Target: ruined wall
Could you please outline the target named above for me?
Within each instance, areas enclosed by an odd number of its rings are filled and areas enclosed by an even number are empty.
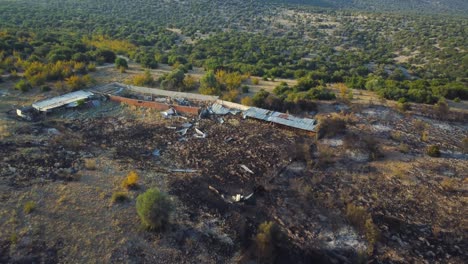
[[[251,107],[240,104],[227,101],[221,100],[217,100],[216,103],[220,104],[228,108],[237,109],[243,111],[245,111],[249,109]]]
[[[197,115],[199,112],[200,108],[196,107],[183,106],[175,105],[171,105],[163,103],[133,99],[118,96],[110,95],[109,97],[111,101],[132,105],[140,107],[145,107],[155,109],[160,111],[164,111],[170,109],[171,107],[175,109],[177,112],[192,115]]]
[[[139,93],[146,94],[151,94],[159,96],[175,98],[186,98],[191,100],[204,101],[209,101],[213,102],[217,100],[219,96],[212,96],[193,93],[184,92],[180,92],[165,90],[160,89],[156,88],[141,87],[130,85],[128,85],[117,83],[118,85],[126,87],[128,90]]]
[[[172,105],[172,109],[173,108],[178,112],[193,115],[198,115],[200,111],[200,108],[198,107],[183,106],[177,105]]]

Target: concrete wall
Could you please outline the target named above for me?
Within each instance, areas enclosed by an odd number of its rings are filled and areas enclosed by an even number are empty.
[[[118,85],[123,86],[130,90],[131,91],[139,93],[148,94],[152,94],[158,96],[176,98],[185,98],[193,100],[204,101],[210,101],[215,102],[218,98],[218,96],[213,96],[197,94],[194,93],[180,92],[164,90],[156,88],[138,87],[139,86],[128,85],[117,83]]]
[[[251,107],[240,104],[227,101],[221,100],[216,100],[216,103],[220,104],[228,108],[235,109],[243,111],[245,111],[247,110]]]
[[[133,99],[118,96],[110,95],[109,97],[111,101],[132,105],[140,107],[145,107],[155,109],[160,111],[164,111],[170,109],[171,107],[175,109],[177,112],[192,115],[197,115],[199,112],[200,108],[196,107],[183,106],[175,105],[171,105],[163,103]]]

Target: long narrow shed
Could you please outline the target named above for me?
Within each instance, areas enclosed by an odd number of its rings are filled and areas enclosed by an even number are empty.
[[[87,91],[79,90],[81,91],[77,91],[69,93],[59,96],[43,100],[32,104],[32,107],[39,111],[44,112],[46,112],[50,110],[83,100],[87,99],[93,95],[93,93]]]

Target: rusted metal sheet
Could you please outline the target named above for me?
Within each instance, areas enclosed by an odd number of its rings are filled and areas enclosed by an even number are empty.
[[[297,117],[292,115],[279,112],[272,111],[260,108],[252,107],[247,110],[243,112],[244,118],[248,117],[262,120],[279,124],[291,127],[308,131],[315,131],[316,123],[315,119],[303,118]]]

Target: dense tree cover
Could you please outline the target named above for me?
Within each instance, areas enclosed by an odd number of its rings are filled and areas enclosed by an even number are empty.
[[[76,89],[84,87],[92,83],[92,81],[86,73],[95,69],[95,63],[105,62],[111,60],[115,60],[115,53],[109,50],[101,50],[86,45],[78,38],[70,34],[42,33],[36,33],[8,30],[0,31],[0,70],[5,73],[9,73],[14,76],[21,75],[23,78],[19,80],[15,87],[22,91],[26,91],[33,87],[38,87],[43,85],[47,82],[62,81],[66,81],[69,89]]]
[[[115,61],[115,53],[127,56],[148,68],[156,68],[159,63],[167,63],[185,71],[194,65],[203,67],[215,75],[220,70],[240,76],[252,74],[270,78],[298,78],[299,86],[292,88],[293,93],[307,93],[311,88],[310,97],[320,97],[325,93],[315,87],[323,87],[326,83],[345,82],[353,88],[374,90],[385,98],[394,99],[404,98],[410,101],[434,103],[440,97],[465,99],[467,94],[468,66],[467,34],[468,20],[464,17],[452,17],[436,15],[408,15],[404,13],[370,13],[336,9],[326,9],[293,5],[272,4],[264,1],[219,1],[197,0],[188,2],[166,1],[138,1],[118,0],[114,1],[30,0],[9,1],[0,0],[0,27],[6,29],[0,35],[0,70],[5,72],[24,71],[25,65],[18,63],[18,59],[46,64],[51,68],[55,62],[67,64],[59,79],[67,78],[76,73],[85,74],[87,70],[95,69],[95,64]],[[213,94],[238,90],[238,79],[221,83],[218,75],[218,86],[200,84],[201,92]],[[173,87],[186,83],[185,78],[171,78],[179,76],[175,73],[170,79],[159,82],[169,89],[183,89]],[[32,84],[40,84],[55,74],[32,74],[28,81]],[[332,1],[324,0],[312,2],[322,5],[347,7],[344,1]],[[199,85],[188,78],[190,89],[195,89]],[[354,5],[366,5],[368,0],[352,1]],[[60,32],[48,38],[51,31]],[[295,1],[306,4],[311,1]],[[405,4],[400,0],[396,6]]]
[[[304,93],[298,94],[290,93],[291,96],[287,96],[283,94],[279,95],[272,94],[264,90],[263,89],[252,98],[246,97],[242,100],[242,104],[251,105],[276,111],[295,113],[298,113],[304,111],[316,111],[316,104],[312,100],[318,99],[317,97],[308,95]],[[323,88],[319,88],[315,89],[311,89],[311,93],[317,90],[326,90]],[[280,86],[284,86],[286,84],[280,84]]]
[[[447,0],[443,1],[433,0],[395,0],[391,1],[385,0],[270,0],[273,2],[289,4],[298,4],[328,7],[353,9],[382,11],[413,12],[437,13],[460,14],[468,14],[468,2],[461,0]]]

